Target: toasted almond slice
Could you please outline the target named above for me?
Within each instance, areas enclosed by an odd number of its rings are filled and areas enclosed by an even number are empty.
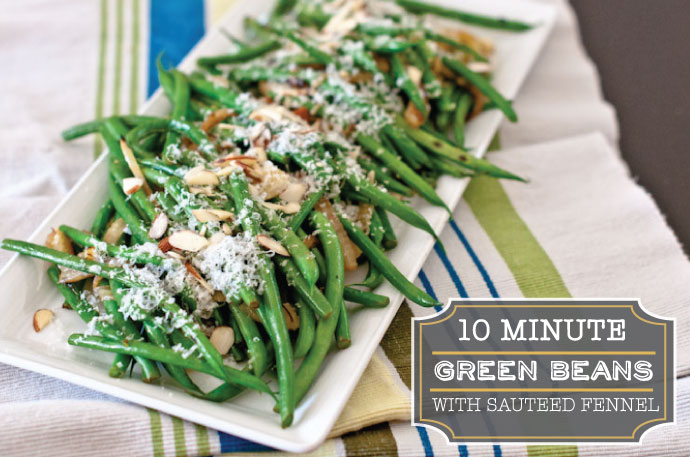
[[[156,216],[152,222],[148,233],[149,237],[155,240],[160,239],[166,232],[168,228],[169,222],[169,217],[163,212],[159,212]]]
[[[308,189],[308,185],[306,183],[298,182],[290,182],[286,188],[278,197],[282,200],[291,203],[296,203],[300,202]]]
[[[170,242],[169,239],[171,237],[165,237],[160,240],[158,244],[158,248],[164,253],[167,253],[173,249],[173,247]]]
[[[214,167],[215,166],[221,167],[234,161],[239,161],[248,165],[252,165],[257,162],[257,158],[253,156],[247,155],[234,155],[232,156],[226,156],[218,159],[213,162]]]
[[[110,244],[117,244],[127,226],[125,221],[121,218],[116,218],[111,222],[106,231],[103,237],[103,241]]]
[[[417,68],[417,67],[410,65],[408,65],[406,70],[409,78],[416,86],[420,87],[421,85],[422,75],[422,71]]]
[[[217,125],[226,119],[234,114],[233,110],[226,108],[221,108],[210,113],[204,120],[201,124],[200,127],[203,131],[207,133]]]
[[[182,230],[175,232],[168,237],[168,241],[173,248],[185,251],[196,252],[206,247],[209,243],[207,239],[194,231],[188,230]]]
[[[473,61],[466,64],[467,68],[477,73],[488,73],[492,71],[492,67],[490,63],[487,62]]]
[[[94,261],[102,261],[101,257],[98,253],[94,247],[88,247],[79,253],[78,256],[79,257],[83,259]]]
[[[191,186],[193,187],[189,187],[190,192],[195,195],[200,194],[211,196],[215,194],[216,192],[214,187],[210,186]]]
[[[212,172],[208,170],[201,168],[195,168],[190,170],[185,174],[184,179],[185,183],[190,186],[205,186],[209,185],[214,186],[218,185],[220,182],[218,177]]]
[[[197,281],[203,287],[212,294],[216,291],[212,288],[209,284],[193,266],[191,263],[187,262],[186,261],[185,266],[188,271]]]
[[[258,162],[262,163],[268,160],[268,158],[266,154],[265,148],[259,146],[255,146],[248,151],[253,153],[258,161]]]
[[[70,268],[59,266],[60,271],[59,278],[59,282],[64,284],[69,283],[74,283],[93,276],[93,274],[81,272]]]
[[[50,323],[54,316],[53,311],[46,309],[39,309],[34,313],[33,318],[33,327],[36,332],[40,332],[44,327]]]
[[[421,113],[417,107],[410,101],[407,106],[404,112],[404,118],[408,125],[413,128],[417,128],[421,126],[426,120],[423,113]]]
[[[113,298],[113,294],[111,288],[108,286],[97,286],[99,287],[94,287],[94,291],[99,298],[103,301],[108,300],[112,300]]]
[[[286,214],[294,214],[298,212],[300,208],[300,206],[298,203],[292,202],[285,204],[277,204],[269,202],[262,202],[263,205],[268,208],[273,210],[280,211]]]
[[[229,351],[233,345],[235,340],[234,330],[230,327],[226,326],[219,326],[214,329],[210,337],[210,341],[211,343],[221,355],[226,355]]]
[[[267,235],[259,234],[257,237],[257,242],[264,247],[269,250],[274,252],[279,255],[289,257],[290,255],[288,251],[277,241]]]
[[[231,235],[232,233],[232,228],[229,224],[225,223],[223,224],[222,225],[222,229],[223,233],[227,235]]]
[[[126,195],[131,195],[138,191],[144,185],[144,181],[137,177],[127,177],[122,180],[122,186],[123,190]]]
[[[291,304],[286,302],[282,304],[283,313],[288,330],[295,330],[299,329],[300,323],[299,315],[295,309]]]
[[[46,246],[64,253],[73,254],[74,252],[71,240],[59,229],[52,229],[46,239]]]
[[[317,240],[317,236],[313,234],[309,234],[302,240],[304,245],[309,249],[313,248],[316,244]]]
[[[197,209],[192,211],[192,213],[199,222],[220,221],[224,221],[232,219],[235,215],[233,213],[228,211],[216,209]]]
[[[142,185],[146,194],[147,195],[151,195],[151,191],[147,184],[143,173],[140,168],[138,163],[131,149],[122,137],[120,140],[120,146],[124,157],[134,177],[138,178],[142,181]]]

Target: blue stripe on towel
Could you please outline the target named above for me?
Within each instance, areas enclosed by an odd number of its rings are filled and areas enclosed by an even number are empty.
[[[202,37],[205,31],[204,0],[150,0],[150,25],[147,96],[151,95],[159,86],[156,68],[156,59],[163,52],[163,62],[167,65],[176,66]]]
[[[455,221],[451,218],[450,225],[454,232],[465,248],[481,275],[492,297],[498,298],[499,296],[494,284],[487,271],[478,257],[476,253],[469,243],[467,239]]]

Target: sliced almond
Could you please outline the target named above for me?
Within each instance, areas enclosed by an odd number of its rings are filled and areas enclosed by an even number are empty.
[[[201,168],[195,168],[190,170],[185,174],[184,179],[185,183],[190,186],[208,186],[206,185],[215,186],[220,184],[219,178],[212,172],[208,170]]]
[[[225,223],[223,224],[222,225],[222,229],[223,233],[227,235],[231,235],[232,233],[232,228],[229,224]]]
[[[200,194],[211,196],[215,194],[216,192],[214,187],[210,186],[191,186],[193,187],[189,187],[190,192],[195,195]]]
[[[409,101],[405,110],[404,114],[404,118],[408,125],[413,128],[417,128],[421,126],[426,120],[423,113],[410,101]]]
[[[192,264],[188,262],[184,264],[188,271],[197,281],[203,287],[212,294],[214,293],[214,290],[208,283],[201,275],[192,265]]]
[[[103,301],[108,300],[112,300],[113,298],[113,294],[111,288],[108,286],[97,286],[99,287],[94,287],[94,291],[99,298]]]
[[[127,227],[126,222],[121,218],[115,218],[108,227],[103,237],[103,241],[109,244],[117,244],[121,237]]]
[[[257,242],[264,247],[269,250],[274,252],[279,255],[289,257],[290,255],[288,251],[277,241],[267,235],[259,234],[257,237]]]
[[[211,334],[210,339],[211,343],[221,355],[226,355],[229,351],[233,345],[235,339],[234,332],[232,328],[227,326],[220,326],[215,328]]]
[[[221,108],[210,113],[204,120],[201,124],[200,127],[203,131],[207,133],[217,125],[226,119],[234,114],[233,110],[226,108]]]
[[[170,237],[166,237],[162,239],[161,239],[158,244],[158,248],[164,253],[168,253],[167,252],[172,250],[173,248],[169,240]]]
[[[300,323],[299,315],[293,306],[289,303],[283,303],[282,305],[283,313],[288,330],[295,330],[299,329]]]
[[[253,156],[247,155],[234,155],[230,156],[226,156],[218,159],[213,162],[213,166],[222,167],[234,161],[238,161],[250,166],[257,162],[257,158]]]
[[[285,189],[279,196],[280,199],[286,202],[293,203],[300,203],[308,189],[308,185],[306,183],[298,182],[290,182]]]
[[[95,289],[99,286],[103,279],[102,277],[98,276],[94,276],[92,284],[92,289],[96,290]]]
[[[216,209],[197,209],[192,211],[192,213],[199,222],[219,221],[223,221],[230,220],[234,217],[233,213],[228,211]]]
[[[169,222],[169,217],[163,212],[159,212],[156,216],[152,222],[150,228],[148,232],[149,237],[155,240],[160,239],[166,232],[168,228]]]
[[[71,240],[59,229],[52,229],[47,237],[46,242],[46,246],[64,253],[73,254],[74,252]]]
[[[207,239],[194,231],[188,230],[181,230],[174,233],[168,237],[168,241],[173,248],[185,251],[196,252],[206,247],[209,243]]]
[[[89,278],[93,276],[93,274],[81,272],[70,268],[59,266],[60,271],[59,278],[59,282],[65,284],[69,284],[77,282]]]
[[[122,179],[122,184],[123,192],[127,195],[131,195],[138,191],[144,185],[144,181],[142,179],[135,177],[130,177]]]
[[[408,65],[410,66],[407,66],[407,72],[408,76],[413,83],[420,88],[421,84],[422,76],[422,71],[420,70],[416,67],[412,65]]]
[[[120,146],[124,157],[134,177],[140,179],[146,195],[151,195],[151,191],[146,183],[144,175],[140,168],[138,163],[131,149],[122,137],[120,140]]]
[[[286,214],[294,214],[298,212],[301,208],[299,203],[292,202],[285,204],[277,204],[269,202],[262,202],[263,205],[268,208],[273,210],[280,211]]]
[[[492,71],[492,67],[490,63],[487,62],[473,61],[466,64],[466,66],[471,70],[477,73],[488,73]]]
[[[268,160],[267,154],[266,153],[265,148],[258,146],[252,148],[247,152],[253,153],[258,161],[260,162],[264,162]]]
[[[314,247],[317,242],[317,238],[318,237],[313,234],[309,234],[302,240],[304,245],[308,248],[310,249]]]
[[[33,327],[36,332],[40,332],[44,327],[50,323],[54,316],[53,311],[46,309],[39,309],[34,313],[33,318]]]

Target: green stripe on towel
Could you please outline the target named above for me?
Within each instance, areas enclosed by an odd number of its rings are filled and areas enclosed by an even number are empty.
[[[479,176],[472,179],[464,195],[466,201],[472,210],[476,218],[487,234],[511,271],[524,297],[555,298],[567,298],[571,296],[559,273],[549,257],[511,203],[501,183],[496,179],[484,176]]]
[[[153,455],[155,457],[165,457],[163,442],[163,438],[161,417],[159,412],[151,409],[147,409],[148,414],[149,412],[151,437],[152,441]]]
[[[175,452],[176,457],[187,457],[187,451],[185,439],[185,431],[184,422],[180,418],[176,417],[171,417],[173,429],[174,442]]]

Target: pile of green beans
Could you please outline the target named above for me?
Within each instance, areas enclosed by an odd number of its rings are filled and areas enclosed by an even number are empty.
[[[463,146],[466,124],[488,104],[501,110],[511,122],[518,119],[510,103],[490,84],[490,48],[468,34],[445,34],[408,15],[439,15],[478,25],[517,31],[529,29],[527,24],[454,11],[411,0],[397,0],[399,14],[375,15],[372,3],[347,2],[339,7],[367,18],[346,30],[327,1],[279,0],[267,24],[247,18],[245,40],[232,37],[229,51],[221,55],[201,57],[198,71],[188,74],[158,64],[160,86],[173,107],[168,117],[129,115],[99,119],[64,130],[67,141],[100,133],[108,149],[108,196],[87,231],[64,224],[53,231],[45,246],[9,239],[2,240],[0,247],[49,262],[48,276],[71,308],[92,330],[69,336],[68,344],[116,354],[108,374],[123,378],[136,364],[145,383],[161,378],[161,367],[189,394],[211,401],[226,401],[249,389],[274,397],[283,427],[291,425],[295,409],[308,391],[330,349],[346,349],[352,341],[348,315],[353,306],[383,308],[390,298],[372,292],[386,279],[410,301],[429,308],[439,303],[408,280],[384,254],[398,245],[390,215],[437,238],[428,222],[407,200],[416,195],[452,214],[432,185],[440,175],[467,176],[481,174],[508,179],[521,178],[467,152]],[[205,393],[187,373],[192,370],[218,378],[222,385]],[[361,262],[368,264],[366,275],[358,283],[348,284],[345,270],[356,270]],[[224,246],[211,271],[204,258]],[[277,393],[268,386],[267,377],[277,379]],[[234,337],[219,344],[218,331]],[[243,366],[235,369],[226,363],[228,356]]]

